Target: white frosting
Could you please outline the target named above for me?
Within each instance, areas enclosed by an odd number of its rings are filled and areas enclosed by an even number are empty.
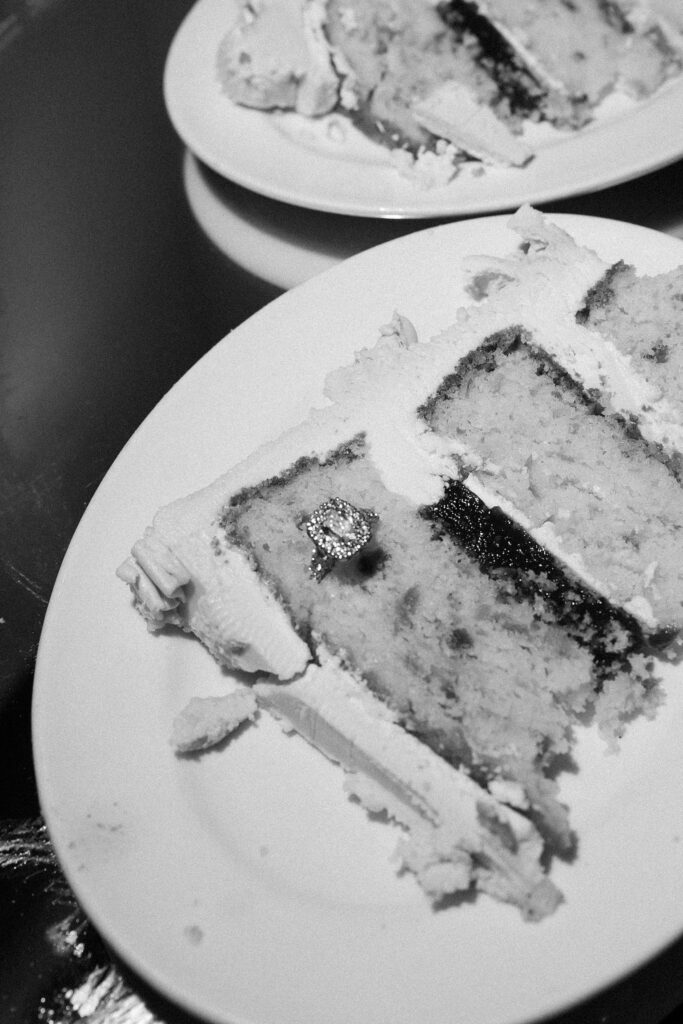
[[[243,552],[229,548],[216,552],[211,510],[195,503],[199,516],[187,532],[180,529],[165,534],[162,528],[147,532],[143,541],[133,546],[134,553],[144,552],[144,567],[139,561],[127,560],[118,570],[118,575],[131,587],[138,607],[154,629],[170,623],[192,631],[204,643],[219,662],[248,673],[271,672],[286,680],[303,670],[311,657],[308,647],[297,635],[281,606],[256,575]],[[162,593],[154,580],[164,576],[150,563],[149,552],[153,546],[161,565],[169,556],[182,563],[187,589],[177,588],[171,601]]]
[[[445,139],[459,147],[462,151],[487,163],[505,166],[522,166],[532,158],[532,151],[512,133],[490,108],[478,102],[475,96],[464,86],[450,80],[432,92],[423,100],[410,106],[419,124],[436,136]]]
[[[224,740],[241,725],[255,717],[258,705],[254,693],[248,689],[242,689],[223,695],[203,698],[193,697],[174,721],[171,743],[178,753],[194,752],[212,747]]]
[[[473,781],[465,772],[455,769],[399,726],[385,707],[323,651],[319,665],[310,665],[304,675],[289,684],[257,684],[254,688],[260,704],[275,714],[348,772],[346,788],[373,813],[385,812],[409,831],[398,846],[401,863],[412,871],[434,899],[475,885],[487,891],[492,888],[491,876],[495,874],[495,896],[518,904],[527,917],[540,917],[554,909],[560,897],[539,866],[543,843],[532,823]],[[498,797],[521,799],[516,786],[508,790],[499,786]],[[508,844],[500,837],[507,832]]]
[[[310,63],[298,93],[296,108],[299,113],[309,116],[315,116],[328,111],[336,104],[339,88],[336,74],[333,67],[324,30],[325,16],[325,3],[320,0],[303,0],[303,32]]]

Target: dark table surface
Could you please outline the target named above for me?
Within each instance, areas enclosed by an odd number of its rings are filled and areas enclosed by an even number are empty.
[[[167,48],[190,2],[181,0],[0,0],[0,1024],[66,1023],[85,1020],[105,1024],[185,1021],[189,1019],[114,960],[81,913],[61,875],[41,820],[32,763],[30,720],[33,669],[43,618],[60,562],[86,505],[120,449],[168,388],[214,343],[280,291],[277,283],[254,276],[219,251],[192,216],[182,178],[183,147],[169,126],[160,82]],[[610,989],[555,1019],[555,1024],[658,1024],[683,1003],[683,940]],[[683,236],[683,162],[599,193],[549,205],[545,209],[614,217]],[[342,233],[351,247],[382,240],[382,226],[302,211],[299,230],[320,237]],[[291,222],[293,212],[206,174],[207,184],[234,209],[252,209],[255,224]],[[425,226],[405,223],[385,228],[393,234]]]

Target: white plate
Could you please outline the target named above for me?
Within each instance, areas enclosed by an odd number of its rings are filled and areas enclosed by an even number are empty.
[[[566,894],[566,903],[541,924],[524,923],[516,909],[485,898],[434,913],[410,876],[397,878],[389,859],[397,837],[392,827],[374,823],[343,795],[341,772],[296,737],[288,738],[266,717],[222,749],[190,761],[174,757],[168,742],[173,717],[191,696],[222,693],[230,684],[197,642],[179,635],[149,636],[114,571],[159,505],[205,484],[259,444],[302,419],[322,399],[323,375],[377,338],[378,328],[400,309],[425,337],[448,325],[465,296],[459,283],[461,259],[471,253],[506,254],[517,243],[501,216],[432,228],[360,254],[283,295],[220,342],[166,395],[117,459],[88,508],[68,551],[51,599],[40,646],[35,683],[34,748],[42,808],[61,863],[84,909],[107,940],[136,970],[178,1003],[221,1024],[511,1024],[559,1010],[619,977],[657,952],[681,931],[680,879],[683,872],[683,695],[679,670],[670,673],[668,703],[654,722],[635,722],[619,756],[609,756],[591,730],[579,737],[580,771],[564,784],[582,846],[575,864],[555,864],[552,876]],[[683,263],[682,242],[626,224],[579,217],[554,218],[610,259],[624,255],[649,272]]]
[[[540,132],[538,156],[524,169],[488,169],[480,175],[481,165],[471,164],[447,186],[427,190],[401,177],[391,164],[388,151],[366,139],[338,114],[315,121],[292,114],[276,115],[235,106],[222,91],[216,75],[216,49],[232,21],[236,0],[198,0],[177,32],[167,58],[164,87],[167,110],[179,136],[196,155],[218,173],[258,193],[299,206],[345,214],[376,217],[439,218],[511,209],[525,202],[538,203],[593,191],[630,179],[673,162],[683,154],[683,79],[674,80],[649,100],[640,104],[612,105],[592,125],[578,133]]]

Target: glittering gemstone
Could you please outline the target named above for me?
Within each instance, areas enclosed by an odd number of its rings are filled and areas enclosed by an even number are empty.
[[[349,559],[359,552],[371,539],[373,526],[379,518],[374,511],[367,509],[358,509],[344,499],[333,497],[319,506],[305,521],[305,528],[315,547],[309,568],[310,574],[319,582],[332,569],[336,561]]]

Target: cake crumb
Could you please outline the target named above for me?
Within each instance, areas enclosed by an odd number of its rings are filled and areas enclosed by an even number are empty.
[[[198,925],[187,925],[184,930],[184,935],[192,945],[199,945],[202,941],[204,936],[203,931]]]
[[[254,719],[257,711],[257,702],[253,693],[246,689],[216,697],[192,698],[174,722],[171,743],[178,753],[189,753],[207,749],[218,744],[245,722]]]

